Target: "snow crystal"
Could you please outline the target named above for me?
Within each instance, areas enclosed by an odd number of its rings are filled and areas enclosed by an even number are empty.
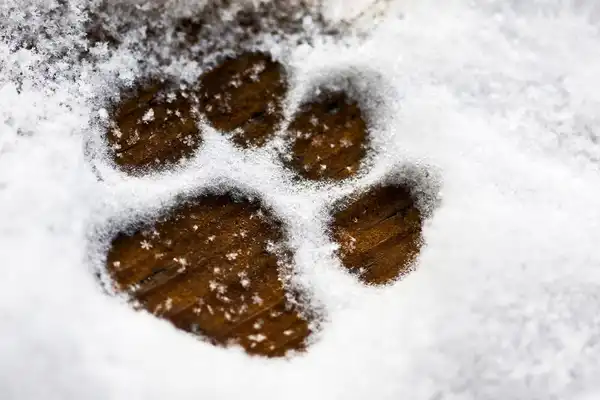
[[[142,116],[142,120],[144,123],[148,123],[154,120],[154,110],[151,108]]]
[[[257,330],[261,329],[264,324],[264,321],[262,320],[258,320],[253,324],[253,328],[256,330]]]
[[[248,339],[255,342],[260,343],[267,339],[267,338],[265,335],[261,334],[254,334],[248,336]]]
[[[261,305],[263,302],[262,298],[257,294],[255,293],[252,297],[252,302],[255,304]]]
[[[188,265],[187,260],[185,258],[181,257],[177,258],[173,258],[173,262],[174,261],[184,267]]]
[[[172,306],[173,302],[172,298],[167,298],[167,300],[165,300],[165,305],[164,307],[166,311],[168,311],[172,309]]]

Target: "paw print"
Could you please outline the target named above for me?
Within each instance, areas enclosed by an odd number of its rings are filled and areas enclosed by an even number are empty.
[[[364,158],[372,151],[369,142],[369,120],[364,117],[357,94],[342,87],[319,85],[298,105],[290,119],[285,116],[289,86],[286,68],[268,53],[242,52],[226,59],[200,77],[197,85],[183,89],[168,82],[151,82],[140,87],[116,107],[106,137],[109,152],[117,168],[132,176],[144,176],[187,164],[187,160],[205,151],[206,132],[216,130],[232,148],[249,157],[260,151],[275,153],[270,166],[293,178],[286,181],[292,194],[310,189],[327,198],[325,209],[329,214],[327,233],[337,248],[335,253],[340,265],[362,283],[373,286],[390,284],[409,271],[422,245],[421,230],[424,218],[411,187],[392,179],[366,187],[356,185],[358,178],[370,172]],[[201,192],[187,193],[173,206],[161,211],[157,217],[126,224],[108,237],[105,272],[115,293],[124,293],[132,304],[170,322],[178,328],[213,344],[224,346],[240,345],[249,354],[276,357],[306,350],[326,311],[314,306],[319,302],[292,282],[295,271],[295,249],[290,245],[289,232],[294,230],[294,221],[282,219],[258,188],[254,191],[234,184],[225,189],[221,186],[204,188]]]

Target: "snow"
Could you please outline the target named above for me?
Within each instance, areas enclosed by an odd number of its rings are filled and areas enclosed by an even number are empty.
[[[292,89],[285,105],[288,116],[319,82],[347,82],[370,117],[372,153],[356,179],[340,185],[307,184],[293,186],[291,176],[273,161],[281,140],[259,150],[242,151],[208,127],[199,151],[176,170],[145,177],[128,177],[106,162],[102,141],[108,101],[143,72],[160,71],[192,82],[204,67],[184,56],[164,67],[155,54],[170,54],[164,43],[145,44],[137,30],[125,35],[124,45],[113,51],[102,44],[90,49],[88,61],[77,56],[88,46],[84,38],[86,7],[96,7],[98,2],[27,0],[8,0],[0,3],[0,262],[0,399],[236,399],[243,398],[336,399],[594,399],[600,397],[600,250],[600,154],[599,5],[593,0],[448,1],[400,0],[385,3],[383,15],[367,13],[352,23],[356,33],[339,42],[316,36],[311,45],[291,46],[264,39],[290,70]],[[252,358],[235,348],[225,350],[196,340],[147,313],[133,310],[123,299],[105,294],[94,273],[104,260],[105,248],[96,238],[133,218],[146,217],[174,201],[177,194],[231,187],[257,194],[290,225],[291,243],[296,250],[294,282],[309,291],[312,304],[324,310],[326,318],[308,351],[287,360]],[[340,269],[325,231],[329,204],[355,190],[362,190],[386,178],[419,183],[423,208],[429,207],[422,251],[415,270],[402,281],[385,288],[366,287]],[[173,0],[165,20],[190,13],[195,4]],[[331,20],[342,19],[347,0],[333,0],[324,6]],[[347,10],[349,20],[359,14],[367,0],[353,0]],[[115,26],[137,14],[120,11],[112,17]],[[153,7],[136,0],[138,13]]]

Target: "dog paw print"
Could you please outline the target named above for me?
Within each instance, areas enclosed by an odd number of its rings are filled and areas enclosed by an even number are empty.
[[[123,229],[110,237],[106,263],[106,271],[116,291],[125,293],[133,305],[169,321],[178,328],[217,345],[240,345],[250,354],[275,357],[306,350],[322,316],[312,308],[307,296],[289,283],[294,271],[294,254],[287,237],[291,222],[285,222],[262,200],[260,193],[249,194],[233,188],[229,190],[207,190],[199,195],[191,195],[153,219]],[[201,76],[197,85],[186,89],[177,88],[167,82],[156,82],[143,86],[117,106],[106,137],[114,163],[129,174],[145,174],[179,164],[203,149],[203,121],[227,137],[231,144],[241,149],[260,148],[281,134],[288,143],[280,153],[281,167],[297,176],[289,185],[297,185],[298,181],[328,183],[317,188],[351,185],[354,177],[366,168],[363,160],[369,151],[369,125],[358,102],[346,90],[319,89],[318,94],[299,105],[294,115],[286,124],[283,111],[288,82],[284,66],[265,53],[246,52],[227,59]],[[366,285],[384,285],[393,282],[409,270],[420,249],[423,218],[410,187],[403,184],[382,182],[363,189],[346,191],[345,198],[331,198],[329,227],[330,239],[338,245],[337,255],[341,266]]]

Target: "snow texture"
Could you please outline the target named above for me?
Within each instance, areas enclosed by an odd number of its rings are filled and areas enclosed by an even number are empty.
[[[86,42],[85,28],[96,1],[4,0],[0,4],[0,399],[366,399],[564,399],[587,400],[600,398],[600,206],[600,101],[599,4],[594,0],[445,1],[417,0],[386,2],[383,13],[361,13],[368,1],[333,0],[323,6],[329,19],[342,21],[347,10],[355,33],[338,40],[316,36],[310,45],[294,47],[267,37],[258,45],[269,48],[286,66],[293,81],[285,112],[290,115],[319,82],[350,81],[370,120],[372,151],[359,176],[346,184],[297,186],[275,160],[278,141],[260,150],[241,151],[209,127],[199,151],[176,170],[147,177],[128,177],[114,169],[102,151],[108,103],[139,76],[156,71],[190,83],[206,68],[185,55],[165,65],[159,59],[170,56],[166,42],[146,43],[136,15],[154,7],[139,0],[134,12],[116,12],[108,19],[116,26],[128,26],[117,49]],[[296,280],[325,311],[326,320],[307,353],[283,360],[252,359],[239,349],[223,349],[198,341],[145,312],[135,312],[123,299],[105,294],[95,275],[106,250],[97,238],[131,219],[151,215],[183,195],[212,188],[234,187],[258,194],[288,223],[291,243],[296,250]],[[365,287],[338,266],[325,230],[328,214],[325,203],[389,177],[425,182],[425,192],[439,186],[439,198],[424,227],[425,242],[415,271],[399,282],[384,288]],[[201,2],[171,0],[170,14],[161,16],[163,33],[168,37],[170,19],[191,14]]]

